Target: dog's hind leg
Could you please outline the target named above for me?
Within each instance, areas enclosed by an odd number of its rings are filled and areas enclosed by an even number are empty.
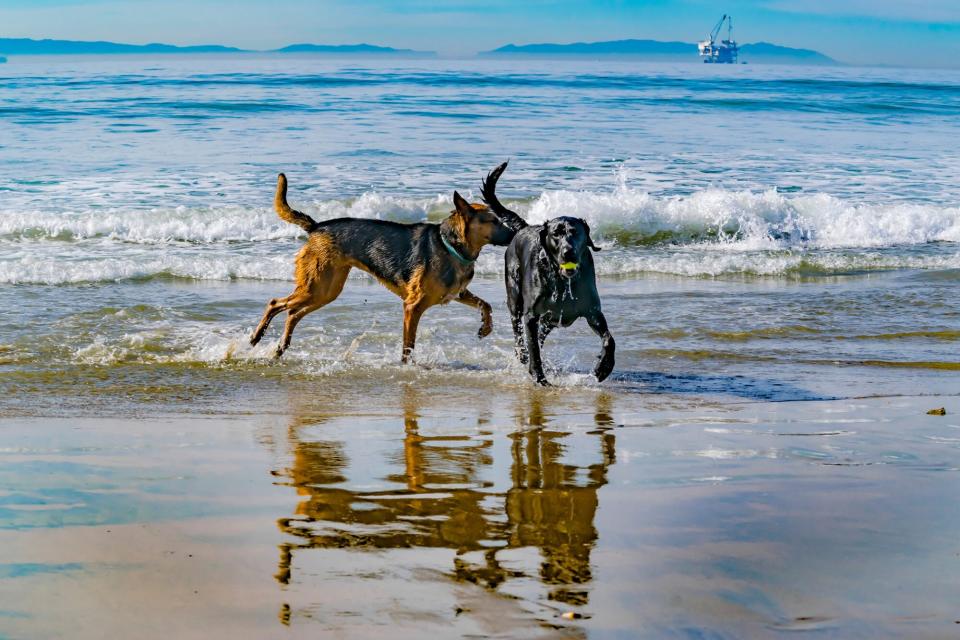
[[[290,299],[294,297],[295,293],[290,296],[277,299],[272,299],[268,302],[263,316],[260,322],[250,338],[250,342],[251,346],[256,346],[260,341],[273,318],[286,309],[286,305]]]
[[[514,337],[516,355],[522,364],[528,364],[528,354],[524,342],[524,333],[522,317],[523,309],[523,303],[519,279],[519,270],[515,265],[512,269],[509,259],[506,264],[505,279],[507,298],[507,305],[511,320]]]
[[[528,366],[529,373],[534,376],[538,384],[545,386],[550,386],[543,371],[541,356],[539,339],[540,325],[540,318],[532,313],[526,313],[523,319],[524,336],[529,359]]]
[[[281,340],[275,351],[275,357],[279,358],[289,346],[292,338],[292,333],[299,322],[308,314],[324,306],[337,298],[342,291],[345,282],[350,270],[349,266],[329,267],[316,273],[316,278],[312,283],[306,296],[295,292],[290,298],[286,304],[288,315]]]
[[[288,313],[283,334],[281,340],[276,349],[274,354],[276,358],[280,358],[289,346],[292,338],[292,332],[301,319],[311,312],[323,306],[322,304],[309,304]]]
[[[525,365],[530,361],[524,339],[524,326],[522,316],[520,312],[515,313],[511,312],[511,323],[514,335],[515,353],[521,363]]]
[[[598,310],[591,315],[586,317],[587,322],[591,328],[602,339],[602,349],[593,372],[599,383],[607,378],[613,370],[615,362],[615,341],[608,328],[606,320],[602,312]]]

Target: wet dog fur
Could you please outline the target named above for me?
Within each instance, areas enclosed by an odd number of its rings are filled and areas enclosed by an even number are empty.
[[[565,216],[552,219],[540,225],[531,225],[500,203],[495,192],[497,182],[507,165],[506,161],[490,173],[483,184],[482,192],[485,203],[516,233],[505,252],[505,280],[508,306],[515,338],[515,350],[522,363],[527,364],[530,373],[540,385],[548,385],[542,366],[541,349],[548,334],[558,326],[568,327],[582,317],[602,340],[602,348],[593,372],[599,382],[605,380],[613,370],[615,359],[615,342],[602,311],[596,280],[592,251],[599,251],[592,241],[588,224],[579,218]]]
[[[278,214],[284,221],[301,226],[308,234],[308,240],[295,258],[295,289],[289,296],[270,300],[260,322],[250,338],[251,345],[258,344],[273,318],[285,310],[287,317],[282,337],[274,354],[279,358],[289,346],[294,329],[305,316],[339,297],[351,268],[358,268],[370,274],[403,300],[403,337],[401,361],[407,363],[414,349],[418,324],[426,308],[456,300],[481,312],[480,339],[492,331],[491,306],[467,289],[474,274],[474,262],[485,244],[506,246],[515,234],[487,205],[469,203],[454,191],[454,212],[440,223],[404,224],[381,220],[342,218],[317,222],[307,215],[291,208],[286,201],[287,181],[284,174],[279,174],[274,204]]]

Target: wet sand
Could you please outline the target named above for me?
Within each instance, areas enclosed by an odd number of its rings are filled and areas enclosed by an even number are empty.
[[[806,632],[838,637],[947,638],[957,630],[960,511],[956,505],[960,459],[960,405],[955,396],[770,403],[668,394],[629,394],[593,388],[436,393],[401,380],[385,386],[376,401],[291,391],[271,395],[275,411],[196,416],[178,414],[100,418],[8,417],[0,420],[0,638],[180,637],[289,637],[292,630],[322,637],[622,637],[771,637]],[[928,408],[946,406],[947,416],[927,416]]]

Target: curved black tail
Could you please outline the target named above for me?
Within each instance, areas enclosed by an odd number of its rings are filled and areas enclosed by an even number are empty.
[[[500,177],[510,161],[506,161],[497,167],[489,173],[486,179],[482,180],[481,192],[483,200],[491,209],[495,213],[500,217],[504,224],[516,232],[529,226],[527,222],[517,214],[503,205],[496,196],[496,186]]]

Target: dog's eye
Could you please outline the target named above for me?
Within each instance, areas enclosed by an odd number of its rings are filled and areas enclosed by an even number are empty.
[[[558,237],[563,236],[565,232],[565,231],[562,227],[558,227],[554,229],[554,235]]]

